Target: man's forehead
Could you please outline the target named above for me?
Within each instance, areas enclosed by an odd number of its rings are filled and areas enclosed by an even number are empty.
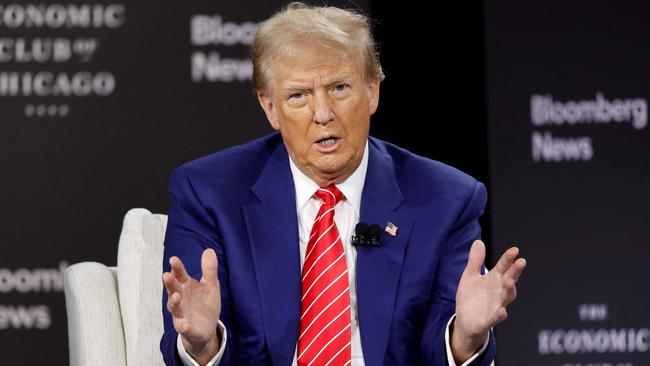
[[[321,62],[297,63],[278,63],[275,68],[274,72],[277,84],[282,87],[307,86],[311,86],[315,83],[321,83],[325,85],[342,80],[356,79],[361,77],[360,71],[356,64],[348,61],[336,60],[324,60]]]

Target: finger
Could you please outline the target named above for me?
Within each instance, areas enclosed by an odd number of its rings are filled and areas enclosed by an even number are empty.
[[[174,327],[179,334],[184,335],[189,329],[188,323],[186,319],[178,318],[173,318],[173,321]]]
[[[178,257],[172,256],[169,261],[171,267],[172,273],[181,284],[191,279],[192,278],[188,275],[182,262]]]
[[[503,321],[507,318],[508,314],[505,307],[501,306],[497,311],[496,318],[496,322],[492,325],[495,326]]]
[[[513,279],[515,283],[518,281],[521,275],[522,274],[527,262],[524,258],[518,258],[513,264],[507,271],[504,275],[505,278],[509,279]]]
[[[479,240],[473,241],[470,251],[468,261],[465,271],[468,272],[481,274],[481,270],[485,259],[485,246],[483,242]]]
[[[493,270],[499,272],[497,273],[504,274],[512,265],[512,264],[519,252],[519,249],[516,247],[512,247],[507,250],[503,254],[495,266]]]
[[[218,272],[218,260],[215,251],[212,249],[207,249],[202,253],[201,263],[202,275],[201,282],[216,286],[218,283],[217,270]]]
[[[516,298],[517,296],[517,292],[516,288],[506,292],[505,299],[504,299],[502,304],[503,306],[507,306],[511,304]]]
[[[176,292],[174,292],[169,298],[167,304],[167,308],[170,313],[171,313],[173,318],[182,318],[183,316],[182,301],[182,297],[180,293]]]
[[[167,291],[167,295],[169,296],[174,292],[181,292],[182,288],[181,284],[178,281],[170,272],[166,272],[164,273],[163,274],[162,279],[164,286]]]
[[[509,305],[511,303],[516,299],[517,295],[517,291],[514,280],[511,279],[507,279],[504,286],[504,291],[502,297],[502,305],[505,306]]]

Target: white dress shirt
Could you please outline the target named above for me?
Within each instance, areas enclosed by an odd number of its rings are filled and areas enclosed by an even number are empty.
[[[364,154],[359,166],[347,180],[335,186],[344,194],[345,198],[336,204],[334,218],[343,243],[348,269],[350,293],[351,325],[351,348],[352,358],[351,366],[365,366],[363,356],[358,318],[358,310],[356,292],[356,248],[351,245],[351,237],[354,231],[354,226],[359,221],[361,200],[368,163],[368,146],[366,142]],[[299,170],[293,161],[289,159],[295,188],[299,235],[301,271],[303,266],[310,232],[314,221],[322,202],[313,195],[319,187],[316,183]],[[219,320],[219,330],[222,335],[221,348],[214,358],[208,362],[207,366],[218,366],[224,353],[227,340],[227,332],[224,325]],[[184,366],[199,366],[184,349],[180,334],[177,339],[177,348]],[[456,366],[451,353],[449,338],[449,326],[454,317],[452,316],[447,325],[445,337],[447,356],[449,366]],[[461,366],[465,366],[475,359],[484,351],[488,344],[489,338],[481,350]],[[297,366],[296,348],[292,365]]]

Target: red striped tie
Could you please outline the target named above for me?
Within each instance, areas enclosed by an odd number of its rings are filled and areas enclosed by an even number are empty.
[[[298,365],[328,365],[337,366],[348,365],[351,361],[351,338],[350,297],[347,265],[342,241],[334,220],[334,207],[338,201],[344,198],[339,189],[333,185],[320,189],[314,194],[323,201],[315,220],[310,234],[302,272],[302,291],[300,333],[298,344]]]

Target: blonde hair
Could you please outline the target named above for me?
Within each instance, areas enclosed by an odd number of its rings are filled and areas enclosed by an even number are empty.
[[[353,10],[346,10],[329,6],[311,6],[297,2],[293,2],[261,24],[251,48],[253,67],[253,86],[256,91],[267,91],[271,77],[270,73],[273,62],[282,57],[290,57],[295,54],[301,54],[301,45],[316,45],[333,52],[343,58],[354,57],[362,63],[366,80],[376,80],[381,81],[385,78],[379,60],[375,42],[370,29],[370,20],[365,16]]]

